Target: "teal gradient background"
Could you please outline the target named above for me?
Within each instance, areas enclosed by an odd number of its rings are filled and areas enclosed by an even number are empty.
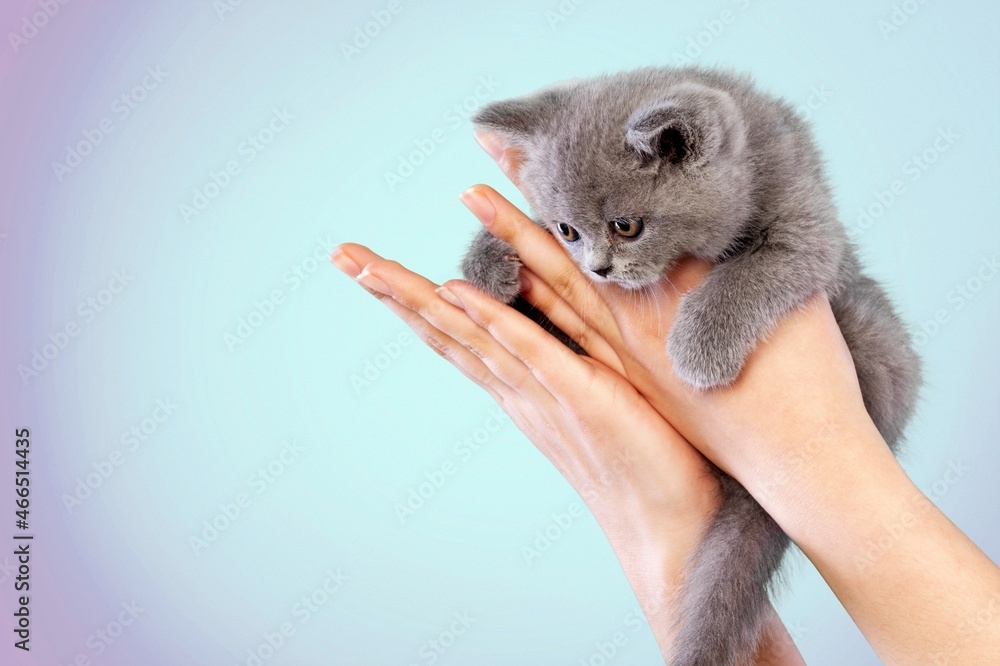
[[[359,241],[439,282],[457,275],[457,262],[479,225],[456,198],[470,184],[487,181],[517,202],[523,201],[473,140],[467,114],[477,105],[565,79],[681,60],[738,67],[809,114],[843,215],[873,275],[884,282],[917,338],[927,378],[904,464],[919,486],[996,561],[1000,556],[998,521],[998,276],[988,268],[999,249],[998,6],[992,3],[844,2],[412,2],[333,2],[70,2],[13,42],[41,4],[11,0],[0,9],[0,138],[0,265],[4,458],[0,482],[0,661],[6,664],[600,664],[598,646],[620,630],[628,639],[608,664],[659,664],[659,651],[609,546],[593,518],[585,511],[537,558],[527,563],[522,549],[581,499],[485,394],[418,341],[399,320],[326,262],[326,255],[339,242]],[[809,664],[878,664],[868,645],[812,566],[796,553],[778,609]],[[32,431],[32,651],[13,650],[13,431],[22,426]],[[414,514],[400,517],[398,506],[449,463],[453,471]],[[344,53],[376,12],[392,18],[364,46]],[[399,164],[430,140],[434,150],[402,177]],[[80,142],[97,144],[68,171],[57,167]],[[912,159],[926,152],[935,159],[921,168]]]

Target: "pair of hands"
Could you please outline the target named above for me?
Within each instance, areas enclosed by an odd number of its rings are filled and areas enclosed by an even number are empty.
[[[430,346],[491,395],[582,495],[615,459],[637,460],[633,469],[658,489],[663,510],[686,509],[693,499],[697,511],[714,512],[718,487],[705,462],[706,457],[750,488],[759,477],[776,476],[802,439],[829,432],[835,423],[868,421],[852,360],[824,294],[818,294],[788,318],[753,352],[736,384],[706,393],[688,387],[673,374],[665,343],[684,294],[699,285],[712,265],[696,259],[686,260],[646,291],[629,291],[611,283],[595,283],[583,275],[559,243],[493,189],[480,184],[463,193],[462,200],[492,234],[514,245],[522,262],[522,295],[585,349],[590,357],[578,356],[517,311],[490,298],[462,280],[450,280],[441,287],[360,245],[346,242],[335,250],[331,259],[405,321]],[[497,145],[492,137],[478,138],[517,185],[518,155]],[[632,486],[645,480],[630,475],[622,484]]]
[[[403,319],[424,341],[495,398],[516,424],[579,492],[608,537],[668,662],[674,626],[671,599],[683,581],[685,561],[700,541],[720,502],[719,484],[708,460],[741,482],[810,559],[885,663],[994,664],[1000,651],[1000,569],[914,486],[892,455],[864,407],[852,359],[824,294],[818,294],[784,318],[750,356],[733,385],[707,392],[692,390],[674,375],[665,344],[685,292],[698,288],[711,266],[699,260],[684,261],[646,292],[628,292],[614,285],[592,283],[555,240],[491,188],[476,185],[461,197],[491,233],[513,244],[522,262],[523,296],[586,350],[590,357],[577,356],[529,319],[457,279],[439,286],[358,244],[346,243],[334,250],[331,260]],[[755,664],[804,663],[773,610]],[[479,136],[484,148],[517,184],[518,157],[488,136]]]
[[[673,374],[665,343],[684,293],[699,286],[712,265],[695,259],[686,260],[649,289],[635,293],[609,283],[596,284],[583,275],[559,243],[493,189],[480,184],[463,193],[462,200],[492,234],[514,245],[522,262],[522,295],[590,354],[579,357],[523,315],[458,279],[440,286],[359,244],[345,243],[333,251],[332,260],[409,325],[421,339],[492,396],[580,494],[609,539],[667,656],[671,629],[670,600],[682,582],[685,561],[701,539],[720,503],[719,482],[706,460],[710,460],[749,487],[773,488],[803,438],[829,430],[842,416],[868,423],[850,356],[825,296],[820,294],[791,316],[753,354],[736,384],[724,389],[704,393],[686,386]],[[485,137],[480,141],[516,185],[518,156]],[[773,644],[761,649],[787,651],[787,637],[775,623]]]

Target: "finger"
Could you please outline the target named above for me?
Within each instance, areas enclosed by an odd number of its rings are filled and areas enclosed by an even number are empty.
[[[575,441],[560,435],[560,426],[552,422],[553,417],[563,408],[548,391],[540,390],[534,396],[525,386],[513,387],[494,374],[489,364],[468,349],[466,345],[435,327],[431,321],[396,298],[387,298],[384,302],[406,322],[439,353],[455,365],[468,377],[488,391],[529,437],[546,458],[571,482],[583,474]],[[448,317],[440,313],[452,311],[471,323],[469,315],[434,294],[445,307],[440,310],[433,306],[422,306],[424,311],[434,311],[443,319]],[[384,263],[377,263],[372,269],[384,277],[388,277]],[[525,383],[542,387],[525,366],[525,371],[531,379]],[[555,347],[563,348],[563,344],[553,341]],[[389,283],[395,287],[398,283],[393,279]],[[511,309],[513,316],[521,315]],[[412,274],[415,278],[422,279],[420,275]],[[539,329],[544,337],[549,336]],[[511,355],[506,349],[503,354]]]
[[[448,361],[468,378],[481,387],[503,407],[512,397],[511,388],[497,378],[485,363],[448,335],[435,328],[420,315],[390,297],[386,296],[381,301],[411,328],[424,343]]]
[[[370,274],[369,267],[377,262],[388,263],[385,259],[364,246],[352,243],[344,243],[335,248],[331,255],[331,261],[347,274],[356,279],[363,288],[380,300],[411,327],[425,343],[454,365],[470,379],[488,391],[499,403],[504,404],[500,397],[511,390],[509,369],[504,379],[498,376],[492,368],[466,346],[436,327],[410,305],[399,302],[392,294],[393,288],[376,276]],[[521,382],[534,379],[529,370],[521,364],[521,369],[517,371]],[[509,362],[517,362],[499,344],[494,343],[495,349],[509,358]],[[450,307],[435,295],[438,307]],[[462,314],[470,326],[475,326],[467,316]],[[371,277],[382,284],[371,283]],[[436,285],[424,280],[433,289]]]
[[[522,289],[520,293],[531,305],[541,312],[557,327],[565,333],[585,350],[590,357],[623,374],[624,370],[618,355],[607,341],[599,334],[543,280],[527,267],[522,267],[521,273],[522,281]]]
[[[512,419],[519,429],[535,444],[537,448],[570,483],[584,477],[586,470],[580,461],[581,453],[577,450],[574,439],[558,435],[558,427],[551,422],[551,416],[561,408],[550,395],[548,400],[539,399],[514,390],[498,378],[483,361],[459,342],[433,326],[419,314],[391,297],[385,296],[382,302],[405,322],[430,347],[488,393]]]
[[[544,390],[530,370],[494,339],[487,337],[497,349],[481,358],[464,343],[435,326],[435,322],[452,332],[454,315],[465,322],[464,328],[475,328],[481,335],[487,335],[466,313],[445,301],[433,289],[437,285],[393,262],[385,260],[364,247],[349,244],[343,249],[360,262],[367,262],[364,269],[378,275],[394,292],[395,296],[374,292],[386,306],[406,322],[426,344],[454,365],[467,377],[487,391],[529,437],[546,458],[571,482],[583,474],[573,440],[551,434],[559,428],[551,422],[552,415],[560,412],[562,408],[551,394]],[[524,378],[516,388],[496,374],[489,361],[505,355],[522,366]],[[557,348],[565,347],[536,326],[540,335]],[[513,316],[522,315],[511,309]]]
[[[351,278],[356,280],[358,276],[367,264],[383,258],[363,245],[348,242],[340,244],[334,248],[329,257],[332,263]],[[382,300],[385,295],[359,282],[358,284],[370,294]]]
[[[593,365],[583,362],[580,357],[534,322],[512,308],[495,300],[468,283],[460,280],[450,280],[443,285],[447,292],[457,299],[456,305],[464,309],[475,323],[484,329],[513,355],[522,361],[544,387],[560,402],[565,402],[583,387],[589,386],[593,380],[595,369]]]
[[[356,278],[367,263],[383,258],[365,246],[355,243],[347,242],[336,246],[331,253],[330,260],[341,270],[352,278]]]
[[[547,459],[568,479],[580,477],[581,470],[568,441],[563,437],[535,437],[539,428],[554,428],[547,417],[561,408],[550,394],[545,393],[544,398],[527,396],[514,390],[493,373],[489,366],[460,342],[434,326],[418,312],[386,294],[362,286],[378,298],[413,330],[422,341],[451,363],[476,384],[482,387],[513,419],[521,431],[528,435]],[[335,249],[330,259],[349,276],[356,277],[360,274],[359,264],[366,267],[373,262],[384,260],[366,247],[352,243],[345,243]],[[435,292],[436,299],[443,301]]]
[[[556,239],[537,225],[497,192],[488,186],[480,185],[468,189],[462,196],[463,201],[493,235],[513,244],[522,263],[548,284],[592,328],[605,338],[611,340],[620,337],[617,325],[612,314],[589,278],[584,276]]]
[[[533,399],[547,403],[555,400],[521,359],[514,355],[487,331],[480,326],[465,312],[446,301],[435,291],[438,285],[407,269],[395,261],[380,259],[366,265],[358,279],[364,284],[370,276],[381,282],[390,292],[396,301],[418,314],[436,328],[448,335],[481,360],[498,378],[512,389]],[[378,289],[378,284],[368,283]]]

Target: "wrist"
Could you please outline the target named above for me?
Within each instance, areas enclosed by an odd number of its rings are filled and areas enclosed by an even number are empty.
[[[788,533],[809,527],[821,506],[838,498],[863,480],[866,473],[876,467],[885,474],[887,466],[899,467],[868,414],[828,411],[813,418],[795,415],[745,437],[749,440],[735,445],[727,443],[727,447],[738,451],[739,459],[731,462],[732,474]]]
[[[798,449],[787,447],[783,457],[758,467],[747,481],[747,489],[809,558],[820,557],[840,569],[856,564],[862,549],[879,540],[893,524],[921,510],[921,500],[926,500],[905,473],[869,418],[826,422],[813,430],[810,436],[802,437]]]

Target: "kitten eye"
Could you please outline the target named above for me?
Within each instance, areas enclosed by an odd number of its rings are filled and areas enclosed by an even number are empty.
[[[556,226],[559,233],[566,241],[571,242],[578,240],[580,236],[576,229],[569,225],[563,222],[559,222]]]
[[[643,229],[643,223],[641,218],[630,218],[625,217],[613,219],[610,223],[615,232],[622,237],[633,238],[639,235]]]

